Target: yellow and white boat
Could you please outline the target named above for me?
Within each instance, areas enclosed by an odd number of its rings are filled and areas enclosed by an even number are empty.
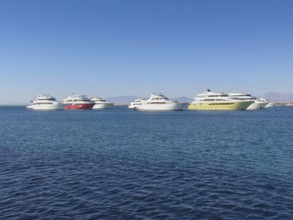
[[[187,108],[190,110],[243,110],[247,109],[248,106],[254,102],[251,100],[236,100],[229,97],[228,94],[220,92],[222,93],[211,92],[208,88],[207,92],[202,93],[197,95]]]

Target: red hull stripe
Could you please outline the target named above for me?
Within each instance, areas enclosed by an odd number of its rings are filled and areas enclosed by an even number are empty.
[[[92,107],[96,104],[81,104],[71,105],[72,104],[65,106],[65,109],[92,109]]]

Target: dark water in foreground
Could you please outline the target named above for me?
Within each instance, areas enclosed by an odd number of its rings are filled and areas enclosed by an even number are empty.
[[[293,107],[256,111],[214,112],[201,112],[193,111],[154,113],[131,111],[125,108],[114,108],[110,110],[92,111],[31,111],[18,107],[0,107],[0,219],[293,219]]]

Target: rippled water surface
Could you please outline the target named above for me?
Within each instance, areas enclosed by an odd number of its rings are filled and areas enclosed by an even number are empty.
[[[78,111],[31,111],[21,107],[0,107],[0,219],[265,219],[293,219],[293,108],[287,107],[256,111],[212,112],[185,111],[181,112],[135,112],[122,107],[97,111],[84,110]]]

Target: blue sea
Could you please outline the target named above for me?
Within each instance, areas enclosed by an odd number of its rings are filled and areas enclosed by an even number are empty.
[[[132,111],[123,106],[105,110],[53,111],[36,111],[28,110],[23,107],[0,107],[0,219],[142,219],[293,219],[293,107],[283,107],[254,111],[203,112],[199,111],[157,112],[144,112]]]

